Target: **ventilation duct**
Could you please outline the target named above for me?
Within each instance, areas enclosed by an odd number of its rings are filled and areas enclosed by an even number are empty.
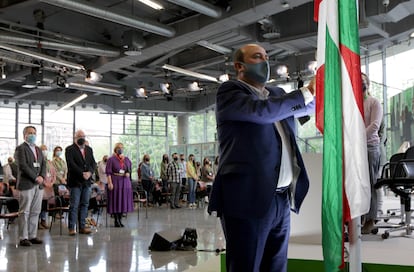
[[[46,3],[74,11],[75,12],[81,13],[116,23],[124,25],[156,34],[167,37],[173,37],[175,34],[175,30],[171,27],[161,24],[155,21],[151,20],[138,19],[127,14],[123,14],[111,12],[108,7],[106,8],[94,5],[89,2],[82,1],[78,0],[39,0],[42,2]]]
[[[220,18],[222,14],[222,13],[221,9],[201,0],[191,0],[193,1],[187,0],[167,0],[167,1],[186,8],[208,16],[211,17],[216,18]]]
[[[88,45],[88,46],[77,45],[71,44],[67,44],[49,41],[43,40],[37,40],[8,34],[4,32],[0,32],[0,43],[4,43],[14,45],[24,46],[28,47],[48,49],[55,50],[61,50],[78,53],[98,56],[115,57],[119,56],[120,52],[117,50],[102,46],[102,47]]]
[[[54,57],[39,53],[28,50],[22,48],[9,45],[0,43],[0,48],[20,54],[32,57],[36,59],[41,60],[60,65],[65,67],[74,69],[79,70],[85,70],[85,69],[82,65],[74,63],[59,59]]]

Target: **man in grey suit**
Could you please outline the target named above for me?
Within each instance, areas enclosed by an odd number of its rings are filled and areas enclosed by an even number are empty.
[[[36,139],[36,128],[33,126],[26,126],[23,131],[24,139],[25,142],[17,147],[15,153],[15,157],[18,167],[17,189],[20,191],[19,206],[20,217],[19,218],[19,230],[20,246],[30,246],[33,244],[42,244],[42,240],[37,237],[37,233],[39,217],[43,195],[43,184],[46,171],[46,166],[44,158],[39,148],[35,145]]]

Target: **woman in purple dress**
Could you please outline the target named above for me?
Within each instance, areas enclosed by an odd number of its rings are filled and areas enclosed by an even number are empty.
[[[123,155],[124,148],[122,143],[116,143],[114,149],[114,153],[107,161],[106,170],[106,174],[108,178],[108,197],[107,195],[108,204],[107,208],[109,213],[113,215],[115,222],[115,227],[124,227],[121,220],[123,213],[133,212],[133,195],[132,184],[130,179],[131,167],[131,162],[129,158]]]

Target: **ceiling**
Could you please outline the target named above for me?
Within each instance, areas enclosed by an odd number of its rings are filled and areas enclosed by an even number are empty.
[[[219,81],[201,79],[162,68],[166,64],[206,75],[216,79],[225,72],[233,76],[231,56],[235,49],[246,43],[259,43],[268,51],[272,68],[272,76],[277,82],[288,79],[276,75],[277,66],[283,64],[289,67],[290,80],[296,80],[299,75],[305,77],[309,75],[308,63],[315,59],[317,25],[313,22],[313,0],[249,0],[244,1],[210,0],[156,0],[163,6],[164,10],[155,10],[136,0],[25,0],[0,0],[0,65],[8,77],[0,80],[0,94],[1,104],[42,105],[55,109],[83,93],[89,94],[81,103],[83,108],[98,109],[108,112],[167,112],[176,114],[203,111],[214,106],[214,97]],[[414,0],[406,1],[360,0],[360,30],[361,56],[370,55],[392,45],[408,41],[410,33],[414,31]],[[89,71],[98,72],[103,78],[97,83],[84,82]],[[189,84],[198,81],[201,90],[190,90]],[[164,93],[160,84],[169,82],[170,86],[169,93]],[[146,89],[145,97],[140,97],[136,90],[141,87]]]

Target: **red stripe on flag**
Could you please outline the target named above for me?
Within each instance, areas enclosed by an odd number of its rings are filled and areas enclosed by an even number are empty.
[[[362,83],[360,65],[360,56],[351,50],[347,47],[341,44],[340,47],[340,51],[350,78],[355,99],[359,110],[363,120],[364,118],[363,100],[362,87]]]
[[[325,69],[325,65],[321,65],[317,71],[316,76],[316,106],[315,110],[316,118],[316,126],[319,131],[323,134],[324,128],[324,89]]]
[[[319,9],[320,3],[324,0],[315,0],[314,3],[314,21],[317,22],[318,22],[319,13]]]

